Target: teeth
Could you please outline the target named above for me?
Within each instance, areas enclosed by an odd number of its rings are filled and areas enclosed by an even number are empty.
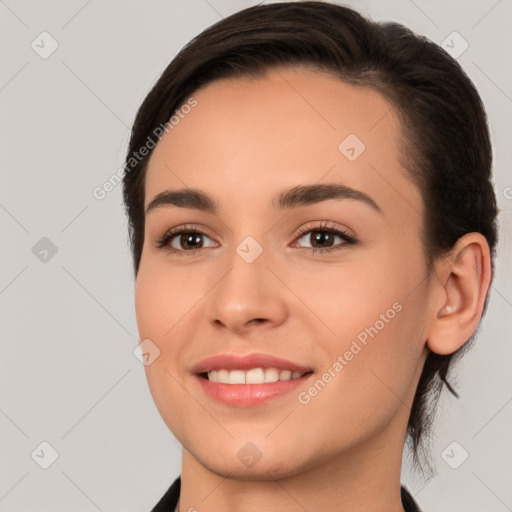
[[[245,382],[246,376],[244,371],[242,370],[234,370],[229,372],[229,384],[245,384]]]
[[[245,383],[248,384],[259,384],[264,383],[265,379],[265,371],[261,368],[255,368],[250,370],[245,373]]]
[[[269,369],[265,369],[265,380],[264,378],[265,383],[269,383],[276,382],[279,380],[279,372],[277,369],[273,368],[267,368]]]
[[[299,378],[303,375],[301,372],[286,370],[279,370],[275,368],[254,368],[247,371],[241,370],[228,370],[224,369],[218,370],[213,370],[208,372],[208,379],[211,381],[226,384],[255,384],[272,383],[278,381],[286,381]]]
[[[279,380],[284,381],[291,380],[292,376],[292,372],[289,370],[282,370],[279,375]],[[296,375],[297,373],[299,377],[301,376],[300,372],[296,372]]]

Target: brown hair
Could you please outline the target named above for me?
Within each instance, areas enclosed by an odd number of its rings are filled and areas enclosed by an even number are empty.
[[[397,23],[380,23],[369,21],[350,8],[320,1],[302,1],[259,5],[242,10],[209,27],[187,44],[170,63],[142,103],[132,129],[124,175],[124,199],[129,220],[129,231],[135,274],[138,273],[144,239],[144,215],[145,173],[151,152],[134,162],[133,157],[159,127],[164,125],[195,90],[218,79],[242,76],[260,76],[273,67],[306,64],[327,72],[348,83],[375,88],[393,104],[400,118],[405,137],[405,146],[402,157],[406,168],[421,192],[425,206],[422,241],[429,271],[436,259],[447,253],[461,236],[470,232],[483,233],[490,247],[493,271],[497,230],[496,224],[497,206],[491,179],[492,153],[485,111],[475,87],[458,63],[436,44]],[[414,460],[420,468],[419,450],[428,466],[428,454],[423,442],[431,430],[435,409],[443,384],[458,397],[446,378],[453,356],[460,355],[468,349],[474,336],[461,349],[450,355],[429,354],[419,381],[407,428],[408,438],[412,443]]]

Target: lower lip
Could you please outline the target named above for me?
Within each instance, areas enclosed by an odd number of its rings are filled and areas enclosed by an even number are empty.
[[[241,407],[253,407],[267,402],[273,399],[291,392],[303,384],[313,374],[311,373],[296,379],[292,379],[288,381],[278,381],[273,383],[255,384],[224,384],[211,381],[199,376],[195,376],[198,380],[204,392],[210,397],[216,401],[225,405]]]

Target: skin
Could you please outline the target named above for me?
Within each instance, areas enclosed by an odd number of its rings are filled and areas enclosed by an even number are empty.
[[[149,387],[162,418],[183,447],[180,511],[295,511],[299,509],[331,511],[403,511],[400,499],[400,475],[406,425],[428,347],[439,353],[454,353],[473,333],[479,321],[490,278],[489,248],[482,234],[467,233],[429,275],[420,239],[424,209],[421,193],[401,165],[401,126],[392,106],[373,89],[352,86],[303,66],[270,71],[264,78],[219,80],[193,93],[198,105],[158,143],[151,157],[146,177],[145,206],[164,189],[198,188],[213,196],[220,206],[217,214],[172,206],[159,207],[146,215],[144,246],[136,286],[136,312],[141,340],[148,338],[160,349],[160,356],[145,368]],[[396,302],[402,310],[307,404],[299,403],[296,391],[253,408],[230,407],[214,402],[204,394],[191,373],[191,367],[209,355],[264,352],[313,368],[316,375],[298,391],[307,390],[351,345],[357,335],[375,323]],[[285,188],[314,183],[340,183],[369,194],[381,209],[381,214],[357,199],[332,200],[285,211],[273,210],[270,200]],[[155,244],[169,229],[189,223],[204,233],[203,246],[195,255],[175,255]],[[311,233],[296,237],[301,226],[316,227],[324,220],[355,235],[358,243],[348,244],[336,236],[331,253],[313,253]],[[337,148],[351,132],[364,142],[366,150],[352,163]],[[248,235],[254,238],[264,250],[254,262],[248,264],[235,250]],[[249,469],[236,455],[247,442],[252,442],[263,456]],[[186,252],[177,235],[172,246]]]

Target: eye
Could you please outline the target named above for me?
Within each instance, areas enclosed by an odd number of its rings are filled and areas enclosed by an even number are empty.
[[[323,253],[328,253],[334,250],[339,250],[348,244],[355,244],[356,240],[355,237],[349,234],[344,230],[338,227],[333,227],[328,222],[315,226],[306,226],[299,230],[299,234],[297,239],[306,238],[312,246],[307,247],[301,246],[302,249],[309,250],[314,253],[318,252]],[[339,247],[334,246],[336,238],[340,239],[342,243],[338,243]],[[305,236],[309,234],[309,238]]]
[[[166,232],[162,237],[155,242],[156,247],[161,248],[166,248],[169,253],[175,254],[180,256],[197,254],[202,249],[209,247],[215,247],[216,243],[207,235],[202,231],[193,226],[184,225]],[[341,228],[332,226],[327,222],[320,225],[309,225],[300,229],[296,241],[306,237],[309,234],[310,247],[306,246],[299,246],[300,249],[316,253],[328,253],[334,250],[339,250],[348,244],[354,244],[357,242],[355,237],[351,235]],[[204,245],[204,238],[209,239],[212,243],[209,245]],[[341,240],[336,248],[335,243],[336,238]]]
[[[180,255],[187,255],[196,254],[196,252],[205,247],[202,238],[205,237],[210,239],[206,234],[194,227],[187,227],[186,225],[171,230],[165,233],[161,238],[156,241],[156,246],[159,248],[167,248],[170,253]],[[213,243],[210,247],[215,245]]]

